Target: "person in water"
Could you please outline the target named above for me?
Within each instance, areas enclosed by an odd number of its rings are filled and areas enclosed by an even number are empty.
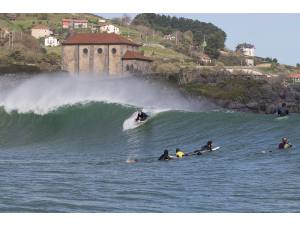
[[[147,119],[148,115],[142,111],[139,111],[136,120],[135,118],[136,123],[138,121],[143,121]]]
[[[199,150],[195,150],[194,153],[195,154],[201,155],[202,153],[200,152],[205,151],[212,151],[213,148],[212,145],[213,144],[212,141],[208,141],[206,145],[202,146],[201,147]]]
[[[291,144],[290,145],[287,138],[285,137],[286,138],[282,138],[282,141],[278,146],[279,149],[287,149],[293,146]]]
[[[167,149],[163,151],[165,152],[160,156],[158,160],[168,160],[172,159],[169,155],[168,150]]]
[[[282,103],[281,107],[278,108],[277,112],[278,116],[287,116],[289,114],[289,110],[287,108],[286,103]]]
[[[178,148],[176,148],[176,157],[180,158],[184,158],[182,157],[186,155],[186,154]]]

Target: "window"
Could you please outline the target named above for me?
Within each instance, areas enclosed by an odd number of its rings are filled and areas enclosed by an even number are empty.
[[[102,48],[98,48],[97,50],[98,54],[102,54],[103,51]]]
[[[86,48],[84,48],[83,51],[84,54],[87,54],[88,53],[88,49]]]
[[[129,65],[126,65],[126,71],[129,71],[130,69]]]
[[[113,54],[116,54],[117,51],[116,48],[113,48],[112,51]]]

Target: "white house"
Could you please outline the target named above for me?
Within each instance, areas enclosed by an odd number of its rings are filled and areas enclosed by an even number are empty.
[[[52,36],[48,36],[50,37],[45,38],[45,44],[46,48],[47,46],[54,47],[59,45],[60,44],[58,39]]]
[[[53,32],[46,26],[41,24],[38,24],[31,28],[31,35],[37,39],[44,37],[50,36]]]
[[[293,84],[300,84],[300,74],[291,74],[287,76],[287,81]]]
[[[173,34],[167,34],[169,35],[164,35],[163,39],[172,41],[175,40],[176,40],[176,36]]]
[[[240,44],[236,47],[236,51],[239,52],[245,56],[247,56],[254,57],[255,55],[255,46],[251,44],[243,43],[244,44]]]
[[[75,28],[75,29],[82,28],[88,28],[88,20],[82,19],[62,19],[62,26],[64,29]]]
[[[115,26],[110,24],[111,25],[104,25],[100,27],[100,32],[105,33],[111,33],[120,34],[120,32],[119,28]]]
[[[246,58],[245,60],[245,64],[248,66],[254,66],[254,59],[252,58]]]
[[[206,65],[212,63],[212,62],[211,58],[207,55],[203,53],[199,56],[199,63],[202,65]]]
[[[98,19],[98,23],[105,23],[107,21],[104,19]]]

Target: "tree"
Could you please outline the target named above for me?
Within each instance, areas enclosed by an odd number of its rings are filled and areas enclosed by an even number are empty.
[[[129,25],[131,21],[131,17],[127,14],[123,14],[122,18],[121,19],[122,25],[126,25],[125,26]]]
[[[121,25],[122,23],[121,18],[115,17],[111,19],[112,23],[117,25]]]
[[[193,35],[193,45],[200,46],[203,42],[205,34],[207,46],[207,53],[210,57],[214,58],[219,55],[219,50],[224,48],[225,44],[226,37],[226,33],[222,30],[216,26],[210,23],[207,23],[196,20],[189,19],[181,17],[180,18],[157,14],[151,13],[143,13],[139,14],[133,19],[132,24],[139,25],[143,25],[151,28],[161,32],[164,34],[168,34],[172,32],[178,31],[183,32],[191,31]]]
[[[297,63],[296,66],[297,68],[300,67],[300,63]]]
[[[183,33],[183,41],[189,44],[193,44],[193,32],[189,30]]]

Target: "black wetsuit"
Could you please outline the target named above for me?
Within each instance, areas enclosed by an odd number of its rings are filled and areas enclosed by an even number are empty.
[[[147,119],[148,115],[146,113],[142,112],[140,113],[138,113],[138,115],[136,119],[136,121],[143,121]]]
[[[284,108],[279,108],[277,112],[279,116],[287,116],[289,114],[289,110]]]
[[[158,160],[170,160],[171,158],[169,155],[164,153],[164,154],[161,155]]]
[[[201,155],[202,153],[202,151],[212,151],[212,149],[211,145],[206,145],[202,146],[199,150],[195,150],[194,153],[194,154]]]

